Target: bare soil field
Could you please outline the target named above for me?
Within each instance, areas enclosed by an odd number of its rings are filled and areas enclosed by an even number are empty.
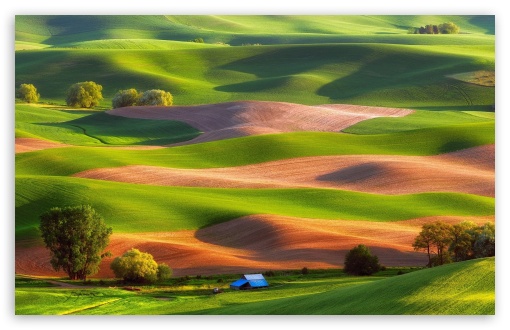
[[[407,156],[361,155],[307,157],[275,161],[239,167],[204,169],[178,169],[136,165],[113,168],[92,169],[75,174],[76,177],[143,184],[171,186],[239,188],[291,188],[300,187],[329,188],[386,194],[404,194],[424,192],[462,192],[494,197],[495,193],[494,167],[495,151],[494,145],[485,145],[455,152],[436,156]]]
[[[314,268],[341,268],[347,251],[359,244],[366,244],[385,266],[425,266],[426,254],[413,251],[412,244],[423,224],[438,220],[454,224],[466,220],[481,224],[494,221],[494,216],[478,217],[465,217],[443,216],[422,218],[395,222],[382,222],[327,220],[298,218],[270,215],[251,215],[195,231],[190,230],[170,232],[121,234],[113,234],[108,249],[117,257],[133,247],[152,254],[158,263],[165,262],[173,269],[175,276],[192,275],[201,275],[287,269]],[[56,273],[51,267],[48,253],[41,242],[16,242],[15,273],[42,276],[66,276],[63,272]],[[93,277],[114,277],[109,266],[114,257],[103,260],[99,274]]]
[[[15,153],[21,153],[41,150],[53,148],[69,147],[71,145],[50,141],[33,138],[15,138]]]
[[[281,102],[253,101],[244,101],[194,106],[174,106],[170,107],[152,106],[135,106],[114,109],[106,112],[111,115],[142,119],[176,120],[184,122],[205,133],[190,141],[181,142],[173,145],[182,145],[244,136],[297,131],[317,131],[338,132],[361,121],[378,117],[399,117],[407,115],[415,111],[404,109],[339,104],[329,105],[311,106]]]

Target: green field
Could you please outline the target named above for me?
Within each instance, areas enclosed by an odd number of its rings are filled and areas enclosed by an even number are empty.
[[[417,270],[395,277],[395,271],[373,277],[349,277],[341,274],[327,273],[321,276],[316,274],[269,278],[270,288],[261,290],[244,292],[227,290],[226,284],[218,284],[214,281],[191,281],[185,285],[164,286],[156,288],[146,288],[139,292],[135,293],[117,289],[99,288],[81,289],[55,289],[27,287],[22,280],[16,287],[16,314],[85,314],[89,315],[108,314],[224,314],[231,315],[242,314],[285,315],[292,314],[311,315],[315,314],[328,315],[399,315],[404,314],[423,315],[447,315],[451,314],[472,315],[495,315],[494,290],[495,258],[488,258],[447,265],[431,269]],[[226,292],[218,295],[212,295],[211,288],[216,286],[225,287]],[[227,281],[236,279],[227,276]]]
[[[66,143],[68,147],[18,153],[15,157],[15,220],[15,244],[25,247],[42,247],[39,230],[39,216],[51,207],[90,204],[103,216],[115,233],[165,232],[200,229],[248,215],[265,214],[336,221],[351,220],[389,222],[437,216],[494,216],[495,198],[470,194],[430,191],[418,194],[392,195],[363,193],[333,189],[229,189],[144,185],[71,177],[84,170],[139,165],[189,169],[232,167],[300,157],[340,155],[385,155],[416,156],[437,155],[495,143],[495,88],[453,78],[481,71],[491,74],[495,71],[495,16],[388,15],[342,16],[129,16],[59,16],[17,15],[15,22],[15,85],[34,83],[42,97],[37,105],[15,100],[15,137]],[[143,287],[140,293],[117,289],[115,279],[103,279],[110,288],[97,284],[87,288],[56,288],[43,278],[16,277],[16,314],[427,314],[495,314],[495,258],[486,258],[409,272],[398,277],[394,268],[369,277],[350,277],[337,270],[312,270],[309,276],[281,274],[271,279],[271,288],[249,292],[232,292],[227,284],[239,274],[214,275],[213,279],[171,279],[168,283]],[[362,121],[339,132],[302,131],[278,134],[256,135],[181,146],[146,149],[116,148],[128,146],[163,146],[192,139],[203,133],[185,122],[124,118],[106,113],[116,92],[126,88],[167,90],[172,93],[175,105],[194,105],[249,100],[288,102],[307,105],[352,104],[412,109],[416,112],[404,117],[383,117]],[[102,85],[104,99],[94,109],[73,109],[65,105],[66,92],[73,83],[92,80]],[[408,28],[454,21],[461,29],[461,35],[408,35]],[[227,292],[212,296],[211,288],[219,285]],[[205,42],[192,42],[199,37]]]

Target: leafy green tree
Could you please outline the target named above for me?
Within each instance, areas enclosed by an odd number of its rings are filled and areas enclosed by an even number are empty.
[[[364,245],[361,244],[356,247],[350,250],[347,254],[345,258],[344,265],[344,272],[355,275],[370,275],[379,271],[381,267],[377,256],[371,254],[370,250]]]
[[[77,107],[90,108],[99,104],[99,102],[103,99],[102,92],[103,87],[100,85],[92,81],[86,81],[73,84],[69,89],[67,93],[66,102],[67,106]]]
[[[447,23],[440,24],[438,27],[440,33],[445,34],[457,34],[460,32],[460,28],[455,24],[451,22],[447,22]]]
[[[65,271],[71,280],[86,280],[87,276],[96,274],[98,272],[100,263],[103,258],[110,255],[110,252],[103,253],[109,242],[109,237],[112,232],[112,228],[106,226],[101,216],[90,206],[86,205],[60,208],[56,207],[51,209],[40,216],[40,230],[46,247],[50,250],[52,267],[57,271],[61,269]]]
[[[110,267],[113,271],[116,277],[122,278],[126,281],[142,283],[143,282],[153,282],[169,278],[172,273],[171,269],[165,264],[160,264],[158,265],[151,254],[142,252],[137,249],[133,248],[126,252],[120,257],[115,258]]]
[[[21,84],[19,88],[16,91],[16,97],[17,97],[24,101],[28,103],[37,103],[40,97],[40,95],[37,91],[36,87],[32,84]]]
[[[173,104],[173,97],[171,93],[163,90],[154,89],[150,90],[144,92],[140,98],[138,103],[139,105],[162,106],[169,106]]]
[[[436,247],[437,251],[438,262],[440,266],[448,262],[449,258],[445,258],[445,256],[448,252],[448,248],[452,240],[451,231],[451,225],[445,223],[440,221],[435,221],[431,227],[433,240],[432,241]]]
[[[415,239],[414,243],[412,245],[415,251],[424,250],[426,250],[428,258],[428,262],[427,267],[432,267],[431,253],[432,251],[433,241],[433,237],[432,233],[431,226],[430,224],[425,224],[422,226],[422,230],[419,234]]]
[[[133,106],[137,104],[141,96],[141,92],[140,94],[136,89],[132,88],[131,89],[123,90],[119,90],[114,96],[112,100],[112,108],[118,108],[122,107]]]
[[[480,227],[480,231],[475,241],[473,249],[474,255],[476,258],[489,257],[495,256],[495,227],[494,223],[489,222]]]
[[[158,269],[157,276],[159,281],[162,281],[168,279],[172,276],[172,270],[167,264],[163,263],[159,264],[158,265]]]
[[[473,258],[473,247],[475,240],[473,233],[476,232],[477,225],[474,223],[469,221],[465,221],[451,226],[451,231],[452,241],[449,247],[449,251],[453,254],[453,259],[455,262],[467,260]]]

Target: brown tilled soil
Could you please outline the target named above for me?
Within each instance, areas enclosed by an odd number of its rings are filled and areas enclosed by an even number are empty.
[[[237,167],[209,169],[178,169],[136,165],[114,168],[93,169],[75,174],[76,177],[154,185],[210,187],[239,188],[269,188],[302,187],[331,188],[386,194],[403,194],[423,192],[462,192],[494,197],[495,192],[494,181],[494,168],[495,150],[494,145],[487,145],[436,156],[404,156],[366,155],[328,156],[297,158]]]
[[[252,101],[243,101],[195,106],[174,106],[170,107],[150,106],[125,107],[107,111],[108,114],[132,118],[174,120],[183,121],[205,133],[193,140],[179,143],[173,145],[179,145],[217,140],[243,136],[296,131],[322,131],[337,132],[363,120],[379,117],[400,117],[410,114],[414,110],[353,105],[332,105],[310,106],[280,102]]]
[[[15,153],[21,153],[34,151],[46,149],[55,148],[69,147],[70,145],[60,143],[51,141],[44,140],[33,138],[15,138]]]
[[[165,262],[173,269],[176,276],[191,275],[200,275],[285,269],[316,268],[340,268],[348,250],[359,244],[365,244],[378,256],[382,264],[388,266],[422,266],[426,264],[426,254],[413,251],[412,244],[424,223],[439,220],[453,224],[466,220],[480,224],[494,221],[494,216],[480,217],[452,217],[445,216],[431,217],[395,222],[342,221],[298,218],[270,215],[251,215],[195,231],[184,231],[159,233],[113,234],[108,249],[117,257],[133,247],[151,253],[158,263]],[[44,276],[65,276],[63,272],[57,273],[52,270],[49,261],[49,254],[40,242],[18,242],[16,248],[16,258],[15,269],[16,273]],[[109,265],[114,258],[104,259],[100,273],[94,277],[113,277]]]

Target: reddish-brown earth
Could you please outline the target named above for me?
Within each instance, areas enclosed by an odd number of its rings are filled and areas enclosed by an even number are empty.
[[[185,122],[205,133],[192,140],[179,143],[173,145],[182,145],[244,136],[299,131],[322,131],[337,132],[363,120],[379,117],[400,117],[410,114],[414,110],[341,104],[329,105],[311,106],[280,102],[252,101],[242,101],[225,103],[194,106],[174,106],[170,107],[152,106],[139,106],[114,109],[106,112],[111,115],[123,116],[131,118],[148,119],[175,120]]]
[[[494,145],[486,145],[451,153],[435,156],[409,156],[363,155],[331,156],[296,158],[238,167],[205,169],[179,169],[136,165],[113,168],[92,169],[75,174],[76,177],[133,183],[157,185],[238,188],[277,188],[300,187],[332,188],[386,194],[403,194],[425,192],[462,192],[494,197],[494,168],[495,150]]]
[[[52,141],[43,140],[34,138],[15,138],[15,153],[21,153],[34,151],[46,149],[55,148],[69,147],[70,145],[65,144]]]
[[[283,269],[318,268],[338,268],[342,266],[346,251],[359,244],[365,244],[378,256],[382,264],[389,266],[423,266],[426,262],[426,254],[413,251],[412,243],[424,223],[439,220],[453,224],[466,220],[480,224],[494,221],[494,216],[480,217],[459,217],[445,216],[431,217],[395,222],[381,222],[305,219],[271,215],[251,215],[195,231],[189,230],[173,232],[123,234],[113,234],[108,249],[117,257],[133,247],[151,253],[157,262],[164,262],[173,268],[175,276],[206,274],[237,273],[245,271],[259,271]],[[15,269],[16,273],[44,276],[66,276],[63,272],[57,273],[52,270],[49,261],[49,253],[40,242],[17,241]],[[102,263],[101,272],[94,277],[113,277],[109,265],[114,258],[108,258]]]

